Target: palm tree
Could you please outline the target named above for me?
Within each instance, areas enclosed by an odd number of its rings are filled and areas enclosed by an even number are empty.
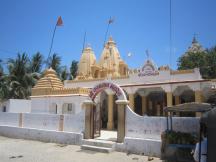
[[[32,86],[34,86],[38,77],[37,73],[31,73],[29,70],[29,60],[26,54],[24,52],[22,55],[18,53],[17,58],[15,59],[9,59],[8,64],[8,68],[9,72],[8,79],[10,83],[9,85],[10,89],[9,93],[10,98],[25,99],[23,98],[28,99],[31,94],[31,90]]]
[[[9,86],[8,77],[7,75],[4,75],[0,76],[0,101],[3,101],[9,99],[9,94],[10,90]]]
[[[40,73],[42,68],[43,59],[43,55],[39,52],[37,52],[37,53],[33,55],[30,61],[30,71],[34,73],[35,72]]]
[[[55,53],[50,57],[49,57],[47,62],[48,66],[49,67],[50,67],[56,71],[58,75],[59,76],[60,76],[61,70],[61,65],[60,67],[61,62],[61,58],[62,57],[58,56],[59,55]]]

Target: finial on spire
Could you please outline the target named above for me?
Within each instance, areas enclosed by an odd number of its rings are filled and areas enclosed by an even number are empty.
[[[198,34],[196,33],[194,33],[193,39],[192,43],[197,43],[197,39],[196,39]]]

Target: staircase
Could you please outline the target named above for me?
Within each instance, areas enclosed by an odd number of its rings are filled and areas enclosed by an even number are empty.
[[[102,140],[92,139],[83,139],[82,142],[81,149],[94,151],[106,153],[110,153],[110,152],[114,151],[115,147],[115,142]]]

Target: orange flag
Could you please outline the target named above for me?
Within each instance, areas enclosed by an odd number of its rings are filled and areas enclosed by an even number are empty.
[[[57,22],[56,26],[62,26],[63,24],[63,22],[61,16],[59,16]]]

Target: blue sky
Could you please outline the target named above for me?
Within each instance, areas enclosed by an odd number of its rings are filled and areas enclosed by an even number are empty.
[[[98,60],[102,51],[103,43],[108,20],[110,16],[115,17],[115,21],[110,27],[109,35],[111,35],[116,42],[122,58],[126,61],[131,68],[137,68],[143,65],[146,58],[145,50],[148,49],[151,57],[158,66],[168,64],[170,59],[169,48],[169,0],[84,0],[18,0],[0,0],[0,59],[5,60],[10,57],[14,58],[18,52],[26,52],[30,56],[39,51],[47,57],[49,49],[53,30],[58,16],[62,16],[64,26],[57,28],[52,51],[58,53],[62,58],[62,65],[69,66],[72,60],[79,60],[81,53],[83,41],[83,37],[85,30],[87,33],[87,38],[86,42],[91,44]],[[183,54],[191,43],[194,32],[198,35],[198,41],[202,44],[205,49],[216,45],[216,11],[215,13],[216,4],[216,0],[172,0],[172,17],[173,43],[172,68],[176,68],[176,59]],[[132,52],[132,57],[128,58],[127,54]]]

